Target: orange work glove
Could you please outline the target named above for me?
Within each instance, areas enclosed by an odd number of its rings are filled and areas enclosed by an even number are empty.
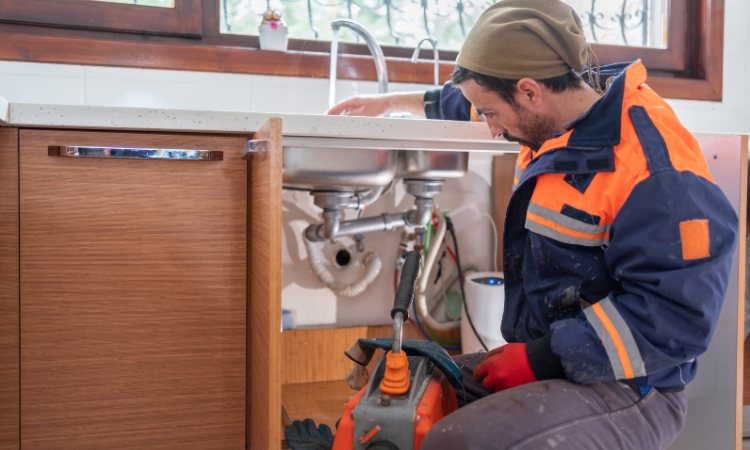
[[[496,392],[537,381],[537,378],[532,370],[525,343],[510,343],[494,349],[487,353],[483,362],[478,365],[474,372],[474,378],[477,382],[481,381],[486,388],[492,389]]]

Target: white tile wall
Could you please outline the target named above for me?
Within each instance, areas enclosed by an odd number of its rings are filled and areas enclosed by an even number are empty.
[[[90,105],[95,106],[132,106],[197,110],[244,111],[320,114],[328,108],[328,79],[266,76],[124,68],[27,63],[0,61],[0,95],[13,102]],[[337,80],[337,99],[343,99],[353,95],[377,92],[377,83],[346,80]],[[426,89],[426,85],[398,83],[390,83],[389,90],[396,92]]]
[[[200,73],[101,67],[85,67],[85,86],[84,97],[86,105],[103,106],[134,106],[164,108],[214,110],[247,111],[251,106],[251,78],[245,75],[214,73]]]
[[[31,64],[0,61],[0,94],[9,101],[16,102],[67,104],[83,104],[83,97],[85,78],[85,69],[81,66],[42,64]]]

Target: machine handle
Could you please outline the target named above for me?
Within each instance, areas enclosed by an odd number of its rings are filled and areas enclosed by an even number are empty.
[[[201,160],[205,161],[210,160],[223,160],[223,151],[180,149],[127,148],[123,147],[68,146],[48,146],[48,153],[50,156],[73,157],[96,158],[127,159],[159,159],[182,160]]]
[[[391,311],[391,317],[395,319],[397,313],[402,313],[404,321],[408,319],[408,312],[411,307],[413,301],[417,283],[421,270],[421,255],[417,252],[412,251],[407,253],[405,263],[402,270],[399,284],[397,290],[393,308]]]

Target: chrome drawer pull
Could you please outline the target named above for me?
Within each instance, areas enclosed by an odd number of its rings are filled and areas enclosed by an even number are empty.
[[[48,154],[52,156],[96,158],[139,159],[160,159],[183,160],[223,160],[223,151],[175,149],[153,149],[143,148],[109,147],[67,146],[48,146]]]

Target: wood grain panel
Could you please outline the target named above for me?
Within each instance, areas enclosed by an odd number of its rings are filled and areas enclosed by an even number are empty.
[[[344,355],[344,351],[358,339],[364,337],[372,339],[380,337],[387,338],[392,337],[392,327],[388,325],[382,326],[368,326],[284,331],[282,335],[282,384],[289,384],[319,382],[338,381],[342,380],[352,367],[352,362]],[[403,339],[424,339],[415,324],[408,323],[403,326]],[[446,332],[439,333],[441,338],[451,340],[460,339],[460,328]],[[371,372],[383,353],[379,349],[368,367]]]
[[[290,330],[282,332],[282,385],[290,384],[342,380],[351,367],[352,363],[343,353],[356,339],[367,336],[367,327],[348,327],[344,328],[311,329],[307,330]]]
[[[19,245],[18,188],[18,130],[13,128],[0,128],[0,450],[19,449],[20,425],[19,406]]]
[[[506,211],[511,194],[515,175],[515,166],[518,155],[514,153],[498,155],[493,158],[493,176],[492,180],[493,198],[493,218],[497,226],[498,237],[497,235],[498,248],[496,266],[498,271],[503,271],[503,235]]]
[[[245,73],[269,75],[328,78],[330,71],[330,56],[328,52],[290,51],[285,52],[263,51],[256,48],[221,45],[193,45],[149,42],[151,43],[90,39],[69,37],[24,35],[0,33],[0,60],[32,61],[107,66],[236,73]],[[433,63],[423,60],[413,65],[408,58],[387,58],[388,79],[392,82],[432,84],[434,80]],[[341,55],[338,64],[338,79],[377,80],[373,58],[369,55]],[[448,81],[455,66],[454,62],[441,62],[440,67],[440,81]]]
[[[282,122],[280,118],[272,118],[255,133],[254,138],[268,140],[267,151],[252,155],[249,165],[248,251],[248,353],[247,364],[249,392],[247,415],[248,444],[251,449],[277,449],[281,438],[279,420],[281,416],[281,294],[282,287],[281,270],[282,242],[282,157],[281,136]]]
[[[202,33],[201,0],[177,0],[172,8],[153,7],[145,8],[124,4],[71,0],[25,0],[20,2],[15,0],[0,0],[0,8],[3,12],[0,21],[4,22],[76,28],[106,30],[136,33],[173,35],[198,39]]]
[[[246,139],[239,137],[208,137],[150,134],[22,130],[20,135],[21,313],[21,437],[23,449],[149,448],[213,449],[245,446],[246,339],[246,245],[247,165],[239,156]],[[224,161],[113,160],[53,157],[47,155],[49,145],[91,145],[224,150]]]

